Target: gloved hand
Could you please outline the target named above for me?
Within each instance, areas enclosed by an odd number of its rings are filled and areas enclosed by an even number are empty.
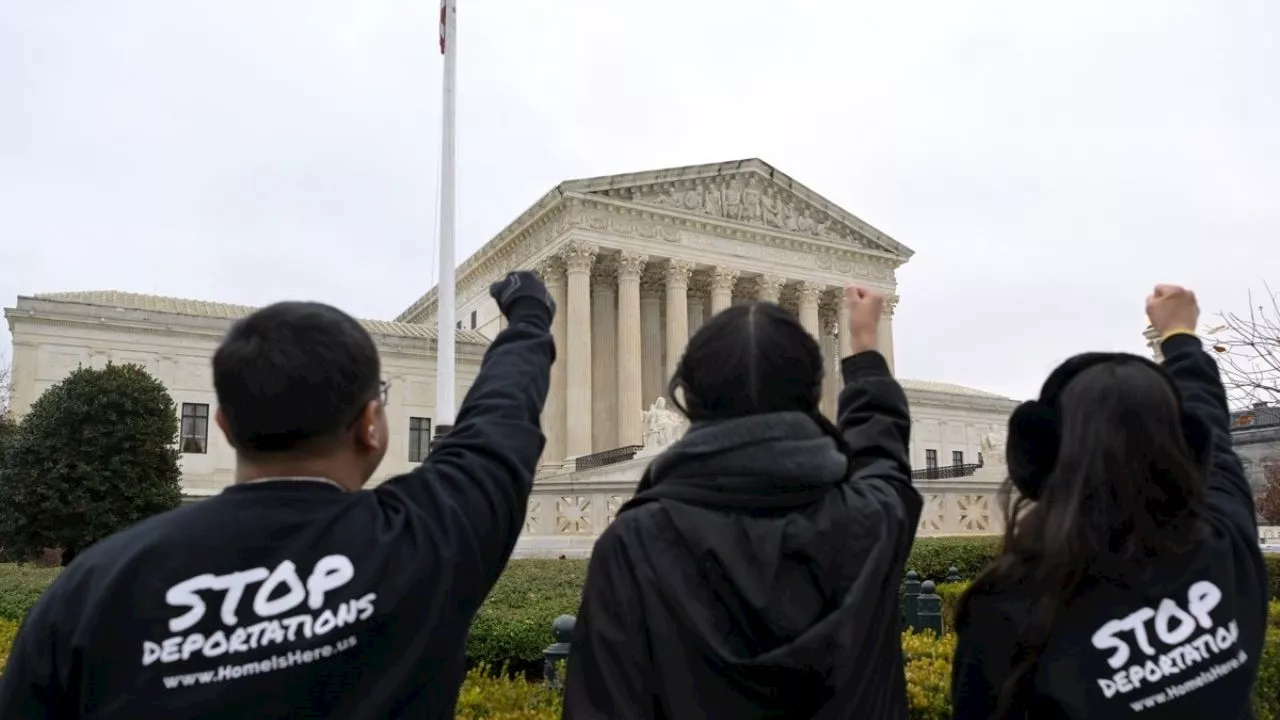
[[[530,309],[545,309],[553,317],[556,311],[556,304],[542,280],[532,271],[513,271],[501,280],[492,284],[490,288],[490,294],[496,301],[500,310],[508,320],[514,319],[513,312],[522,313]]]

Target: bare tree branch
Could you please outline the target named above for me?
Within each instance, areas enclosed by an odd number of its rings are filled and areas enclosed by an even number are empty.
[[[1220,313],[1222,324],[1206,331],[1217,354],[1225,386],[1233,403],[1247,407],[1259,403],[1280,404],[1280,294],[1264,283],[1265,296],[1257,298],[1250,292],[1248,313]]]
[[[11,374],[11,368],[8,362],[2,357],[0,357],[0,416],[4,415],[8,412],[10,403]]]

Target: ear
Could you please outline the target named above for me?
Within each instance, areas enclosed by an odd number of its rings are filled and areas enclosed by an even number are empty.
[[[214,419],[216,424],[223,434],[229,445],[235,447],[229,428],[229,424],[225,415],[220,406],[215,409]]]
[[[1207,471],[1212,461],[1212,454],[1213,438],[1211,429],[1194,414],[1183,412],[1181,422],[1184,437],[1192,453],[1194,459],[1200,467]]]
[[[1057,413],[1049,406],[1038,401],[1028,401],[1018,406],[1010,417],[1006,456],[1011,479],[1021,494],[1032,500],[1038,500],[1043,491],[1045,482],[1052,471],[1057,459],[1059,440],[1059,426]]]
[[[380,421],[381,403],[374,399],[367,404],[353,428],[355,440],[360,449],[373,452],[381,450],[388,441],[383,428],[385,423]]]

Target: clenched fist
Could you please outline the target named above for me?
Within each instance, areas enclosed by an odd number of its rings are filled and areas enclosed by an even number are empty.
[[[854,355],[864,351],[878,349],[878,330],[881,320],[885,299],[883,295],[875,291],[857,286],[847,286],[845,293],[845,300],[848,310],[851,351]]]
[[[1162,336],[1178,331],[1195,333],[1200,312],[1194,292],[1180,286],[1167,284],[1156,285],[1152,295],[1147,298],[1146,307],[1148,317],[1155,330]]]

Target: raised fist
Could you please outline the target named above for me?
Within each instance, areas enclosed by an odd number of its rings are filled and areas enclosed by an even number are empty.
[[[535,304],[539,308],[548,308],[552,317],[556,311],[556,304],[542,280],[532,271],[515,271],[490,286],[490,294],[494,299],[503,315],[511,319],[513,310],[526,303]]]
[[[1178,331],[1184,331],[1195,333],[1200,313],[1197,300],[1193,292],[1177,285],[1163,284],[1155,286],[1153,294],[1146,299],[1146,309],[1148,317],[1155,330],[1163,336]]]
[[[848,309],[849,325],[848,331],[851,338],[851,352],[855,354],[868,350],[878,350],[878,330],[881,320],[885,299],[883,295],[875,291],[857,286],[848,286],[845,291],[845,301]]]

